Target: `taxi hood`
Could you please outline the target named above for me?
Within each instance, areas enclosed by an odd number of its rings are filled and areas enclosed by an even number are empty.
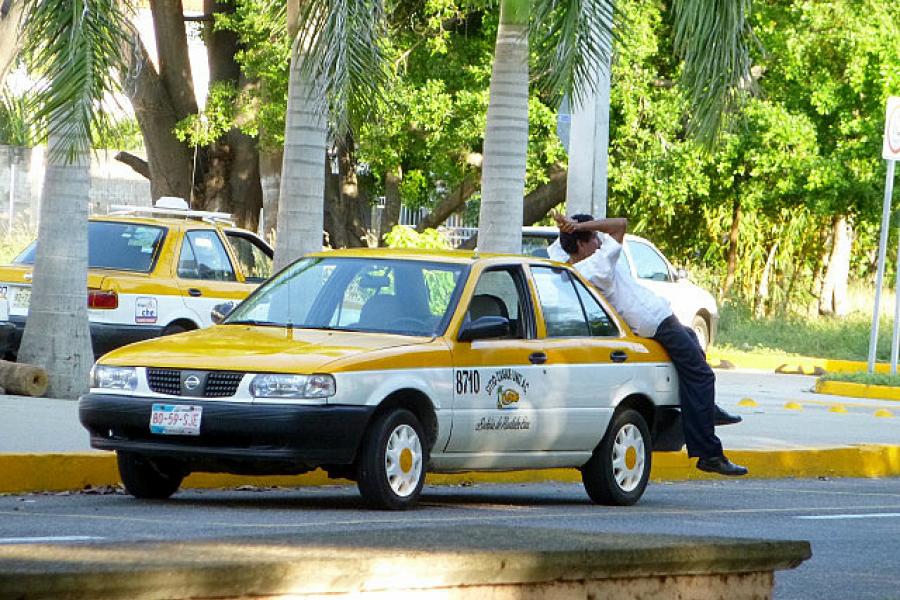
[[[282,328],[244,325],[220,325],[213,327],[136,343],[115,350],[103,356],[98,362],[102,364],[121,366],[138,366],[183,369],[253,372],[310,373],[321,371],[331,362],[356,355],[389,348],[429,343],[432,337],[416,337],[377,333],[300,329],[289,330]]]

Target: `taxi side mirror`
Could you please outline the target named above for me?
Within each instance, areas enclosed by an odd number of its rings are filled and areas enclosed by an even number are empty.
[[[689,280],[689,274],[687,270],[683,268],[678,268],[676,274],[676,280],[680,281],[683,280]]]
[[[463,325],[458,336],[458,341],[465,342],[482,339],[495,338],[500,338],[508,336],[510,331],[510,324],[507,318],[499,316],[483,316]]]
[[[231,313],[235,306],[234,302],[225,302],[216,305],[211,309],[210,318],[214,324],[219,324],[223,320]]]

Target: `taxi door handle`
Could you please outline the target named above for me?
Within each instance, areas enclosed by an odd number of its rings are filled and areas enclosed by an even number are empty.
[[[189,288],[188,290],[188,294],[193,297],[197,297],[202,296],[202,293],[200,289],[196,288]]]
[[[615,350],[610,353],[610,359],[614,362],[619,363],[627,361],[628,356],[626,352],[621,350]]]
[[[534,364],[544,364],[547,360],[547,355],[543,352],[535,352],[529,355],[529,361]]]

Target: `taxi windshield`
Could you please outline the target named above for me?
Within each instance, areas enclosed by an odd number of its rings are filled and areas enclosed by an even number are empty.
[[[230,314],[223,324],[246,324],[313,329],[328,329],[378,332],[420,336],[436,336],[445,330],[458,296],[467,265],[410,260],[327,257],[303,258],[261,287]]]
[[[144,272],[149,272],[153,266],[154,260],[166,232],[162,227],[121,222],[99,221],[88,221],[88,267],[95,269],[107,269]],[[37,241],[33,241],[12,263],[29,265],[34,264],[37,250]]]

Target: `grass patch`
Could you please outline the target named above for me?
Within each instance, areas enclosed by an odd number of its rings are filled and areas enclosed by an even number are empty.
[[[871,374],[865,373],[828,373],[819,378],[824,381],[835,381],[846,382],[869,385],[874,385],[894,387],[900,387],[900,375],[896,374],[878,373]]]
[[[844,317],[804,317],[794,315],[754,319],[746,307],[727,304],[720,308],[720,323],[715,345],[716,349],[762,355],[779,354],[831,359],[867,361],[871,324],[871,312],[855,311]],[[886,310],[893,311],[893,299],[886,294],[882,298],[882,316],[880,320],[876,359],[883,361],[889,360],[893,321],[892,317],[884,314]],[[872,301],[867,309],[871,311]]]

